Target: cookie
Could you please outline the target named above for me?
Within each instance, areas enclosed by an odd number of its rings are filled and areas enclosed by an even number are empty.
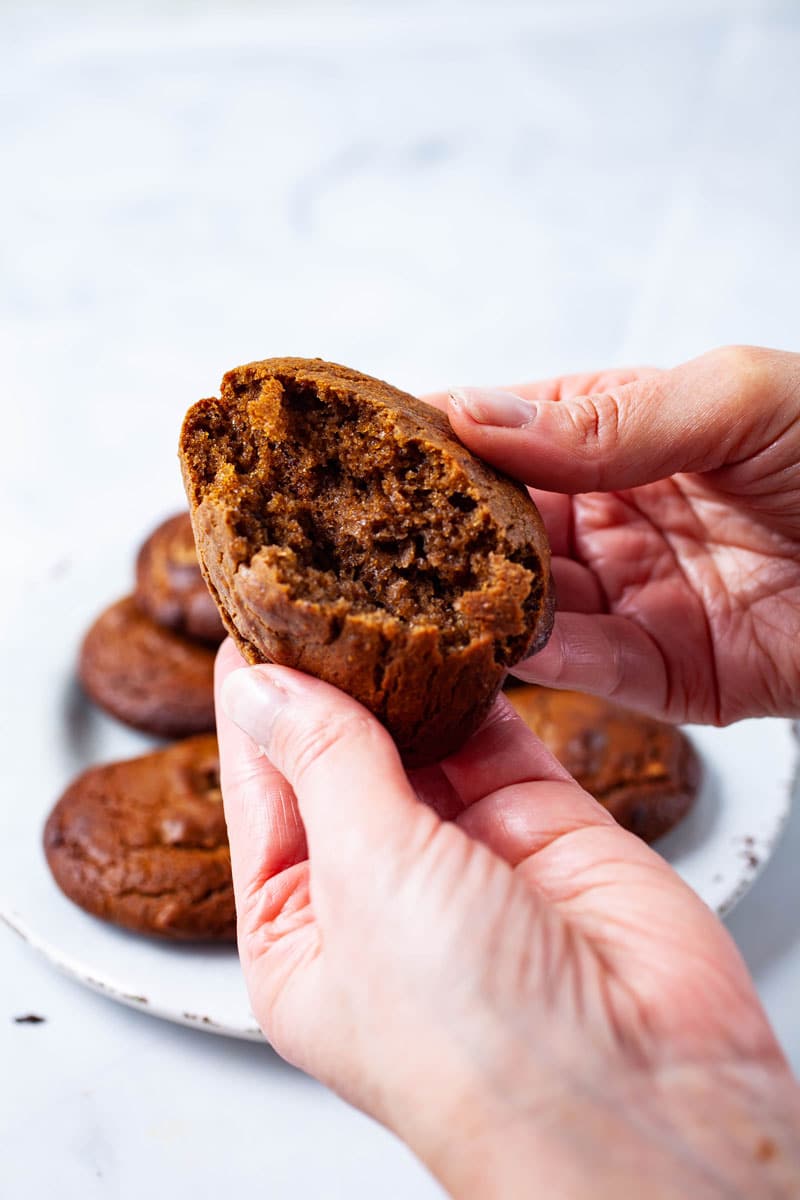
[[[96,704],[122,721],[139,729],[165,737],[179,737],[214,729],[213,678],[215,651],[208,646],[158,625],[140,611],[133,596],[112,604],[95,622],[85,637],[79,656],[79,677],[85,691]]]
[[[300,668],[349,692],[384,722],[410,766],[433,761],[455,750],[481,723],[510,666],[543,646],[554,619],[549,547],[541,520],[526,490],[489,468],[457,441],[442,413],[378,380],[324,361],[284,358],[255,363],[232,370],[222,381],[221,398],[200,401],[185,416],[179,452],[199,557],[226,626],[249,663],[269,661]]]
[[[688,812],[696,797],[700,779],[700,763],[690,742],[677,727],[630,711],[602,699],[576,692],[551,690],[530,685],[511,688],[506,692],[513,707],[577,781],[613,814],[619,824],[650,843],[671,829]]]
[[[223,640],[225,633],[218,611],[202,576],[196,553],[189,513],[181,513],[170,518],[157,527],[142,546],[137,557],[135,598],[141,610],[157,623],[189,636],[217,645]]]
[[[51,872],[64,894],[89,913],[131,930],[176,940],[234,941],[236,921],[229,851],[219,784],[219,765],[216,737],[206,733],[145,756],[89,769],[70,785],[51,812],[44,830],[44,849]]]

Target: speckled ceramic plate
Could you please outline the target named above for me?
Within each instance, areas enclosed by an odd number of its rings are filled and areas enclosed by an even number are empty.
[[[88,916],[65,899],[51,880],[41,848],[41,833],[46,814],[71,778],[90,764],[138,755],[157,743],[98,713],[83,697],[74,679],[75,654],[81,635],[99,609],[130,587],[132,551],[104,553],[93,565],[69,563],[39,579],[26,595],[24,607],[6,624],[0,637],[7,682],[3,689],[2,820],[0,843],[0,914],[4,921],[62,970],[112,998],[170,1020],[241,1038],[261,1037],[248,1004],[234,948],[174,946],[129,934]],[[728,729],[689,728],[705,766],[705,780],[698,803],[685,821],[657,847],[712,909],[723,915],[744,895],[771,855],[790,808],[796,750],[789,721],[746,721]],[[119,580],[119,590],[109,592],[109,580]]]

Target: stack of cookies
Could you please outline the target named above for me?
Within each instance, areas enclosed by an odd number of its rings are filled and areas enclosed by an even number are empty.
[[[224,636],[223,626],[199,569],[189,517],[184,512],[162,523],[143,544],[137,559],[135,592],[105,610],[88,631],[79,654],[79,678],[88,696],[102,709],[134,728],[162,737],[185,739],[137,759],[91,768],[71,784],[49,816],[43,840],[50,870],[66,895],[88,912],[131,930],[175,940],[234,941],[235,915],[228,844],[221,799],[217,742],[214,734],[213,671],[216,648]]]
[[[215,605],[200,572],[189,515],[183,512],[165,521],[148,537],[137,556],[135,592],[106,609],[87,632],[79,655],[79,676],[85,692],[97,705],[126,724],[161,737],[180,737],[214,730],[213,677],[215,649],[226,635]]]

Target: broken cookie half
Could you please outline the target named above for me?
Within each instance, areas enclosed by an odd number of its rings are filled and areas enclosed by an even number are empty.
[[[455,750],[481,723],[510,666],[544,646],[554,620],[549,547],[539,515],[526,490],[477,459],[454,436],[442,413],[379,380],[322,360],[278,358],[241,366],[224,376],[220,398],[202,400],[188,411],[181,434],[180,455],[200,563],[227,628],[249,663],[272,662],[302,669],[347,691],[384,722],[409,765],[434,761]]]

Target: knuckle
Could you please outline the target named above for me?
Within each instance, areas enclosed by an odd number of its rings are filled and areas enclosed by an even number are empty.
[[[608,677],[606,683],[608,697],[613,699],[617,697],[624,691],[627,680],[627,675],[625,655],[623,645],[620,640],[610,640],[609,651]]]
[[[604,490],[607,474],[607,466],[619,451],[621,434],[621,403],[617,393],[612,390],[578,398],[564,408],[570,422],[569,432],[573,452],[582,462],[586,478],[585,491]]]
[[[619,399],[615,393],[610,391],[578,398],[568,406],[569,415],[580,445],[587,453],[601,448],[605,451],[615,446],[619,438],[620,422],[621,417]]]
[[[771,358],[770,352],[758,347],[743,345],[730,345],[721,348],[713,353],[717,368],[731,383],[736,393],[744,400],[750,400],[761,392],[769,373]]]

